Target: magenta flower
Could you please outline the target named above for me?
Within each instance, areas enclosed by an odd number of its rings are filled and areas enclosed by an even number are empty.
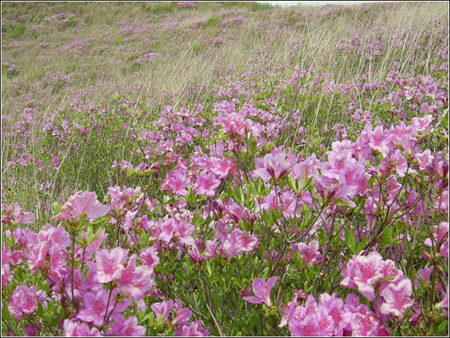
[[[109,211],[109,207],[99,204],[97,201],[96,192],[87,192],[79,191],[70,197],[68,201],[61,207],[61,213],[53,217],[58,220],[64,220],[71,221],[74,216],[78,220],[82,213],[87,213],[86,217],[89,219],[95,219],[106,215]]]
[[[154,284],[153,279],[153,270],[149,267],[145,265],[136,267],[137,254],[133,254],[130,259],[128,265],[122,272],[120,277],[117,281],[117,286],[122,293],[131,297],[136,303],[139,309],[143,311],[147,311],[147,307],[142,299],[145,295],[151,288]]]
[[[392,138],[392,135],[388,132],[390,131],[384,131],[383,127],[382,125],[378,125],[373,131],[369,131],[368,134],[369,143],[367,144],[374,150],[376,150],[383,154],[383,158],[384,157],[388,155],[390,150],[388,146]]]
[[[221,182],[220,180],[216,178],[216,176],[213,172],[203,171],[200,175],[195,184],[195,190],[194,190],[197,195],[205,195],[208,197],[214,197],[215,193],[215,189],[219,186]]]
[[[167,321],[169,315],[174,306],[174,302],[171,300],[167,301],[164,301],[160,303],[155,303],[151,305],[151,308],[155,314],[156,317],[158,318],[163,315],[163,322]]]
[[[405,311],[413,305],[413,301],[409,298],[412,294],[412,284],[410,280],[404,277],[396,285],[392,283],[384,289],[381,293],[381,295],[384,299],[385,303],[382,304],[380,310],[381,313],[387,315],[393,315],[397,317],[400,321],[403,319]]]
[[[128,250],[117,247],[110,251],[106,249],[99,250],[96,254],[96,262],[98,270],[97,274],[99,283],[106,283],[115,280],[119,279],[124,268],[122,264],[126,263],[126,255],[128,254]]]
[[[318,323],[316,313],[308,313],[303,319],[299,320],[293,319],[289,321],[289,330],[293,336],[321,336]]]
[[[380,265],[382,258],[380,254],[374,251],[370,253],[367,257],[359,255],[352,258],[348,263],[346,269],[342,271],[342,275],[345,279],[341,282],[341,286],[354,289],[358,289],[359,292],[370,301],[375,300],[375,292],[374,285],[382,278],[382,274],[380,270]]]
[[[141,250],[140,253],[141,262],[147,266],[153,269],[155,269],[159,261],[158,253],[156,248],[157,247],[153,246]]]
[[[145,327],[138,325],[138,319],[134,316],[130,316],[126,321],[122,315],[118,315],[115,321],[107,331],[105,335],[112,336],[144,336],[146,332]]]
[[[207,169],[209,169],[215,174],[219,176],[219,178],[223,179],[227,178],[229,174],[235,174],[237,165],[230,160],[226,158],[218,159],[220,158],[211,157],[210,160],[210,168]]]
[[[433,230],[435,233],[433,242],[436,247],[437,243],[442,242],[442,244],[440,247],[440,251],[438,252],[438,256],[444,257],[448,257],[449,255],[449,241],[448,237],[449,227],[449,223],[447,222],[442,222],[437,226],[433,226]],[[428,247],[433,247],[432,238],[428,238],[424,240],[424,245]]]
[[[45,297],[45,292],[41,290],[37,292],[37,286],[30,288],[23,285],[19,285],[13,292],[10,298],[8,308],[10,313],[17,319],[22,320],[24,315],[33,314],[37,310],[38,306],[38,302],[42,302]]]
[[[185,170],[181,169],[178,169],[173,172],[168,172],[167,177],[161,185],[164,190],[170,190],[174,195],[181,196],[186,196],[189,194],[186,189],[190,183],[189,179],[185,177]]]
[[[109,315],[112,311],[111,318],[116,319],[120,316],[120,312],[126,311],[126,309],[131,303],[130,299],[126,299],[121,303],[119,303],[114,306],[114,299],[117,294],[119,294],[119,289],[114,289],[111,295],[111,300],[107,309],[108,299],[110,295],[109,292],[104,289],[100,289],[97,293],[89,292],[85,292],[83,299],[83,306],[79,313],[78,312],[77,318],[82,320],[86,322],[93,322],[97,326],[101,326],[104,322],[106,310],[107,310]]]
[[[253,289],[255,296],[243,297],[244,300],[250,303],[256,304],[260,304],[265,303],[271,305],[270,295],[271,291],[279,277],[273,276],[275,277],[271,277],[266,283],[263,279],[259,278],[254,279],[252,283]]]
[[[29,212],[25,212],[21,211],[21,209],[19,203],[16,202],[15,205],[14,213],[12,215],[14,218],[14,222],[18,224],[31,224],[34,223],[30,220],[33,219],[34,217],[34,215],[33,214]]]
[[[284,153],[279,153],[274,156],[272,154],[268,154],[264,157],[263,162],[263,166],[258,168],[253,172],[255,176],[259,177],[267,183],[271,180],[270,179],[278,180],[287,174],[289,169],[289,165],[287,162],[286,157]]]
[[[351,316],[351,320],[352,336],[379,336],[378,332],[380,328],[380,321],[369,311],[363,313],[359,312],[353,313]]]
[[[63,325],[65,337],[75,337],[80,336],[78,337],[91,336],[102,336],[97,328],[94,328],[90,329],[88,324],[82,322],[69,319],[65,319]]]
[[[182,308],[182,305],[180,301],[178,300],[176,300],[176,306],[177,314],[172,324],[180,323],[181,324],[187,324],[189,320],[192,316],[192,312],[188,309],[186,308]]]
[[[243,231],[236,227],[228,237],[223,244],[223,248],[225,251],[228,257],[232,257],[241,254],[245,252],[250,252],[257,248],[259,241],[256,236],[247,236]]]
[[[85,292],[83,299],[83,307],[76,317],[86,322],[93,322],[95,326],[100,326],[103,324],[105,313],[107,306],[109,293],[105,290],[102,290],[96,294],[89,292]],[[110,308],[107,309],[110,311]]]
[[[319,243],[318,241],[314,239],[308,244],[302,243],[298,243],[293,245],[293,249],[301,254],[302,258],[302,259],[306,260],[307,264],[311,265],[320,261],[321,257],[320,253],[319,252]]]
[[[176,336],[186,336],[184,337],[191,336],[209,336],[209,331],[202,327],[200,320],[196,320],[196,321],[190,324],[180,326],[176,328],[175,327],[175,332]]]

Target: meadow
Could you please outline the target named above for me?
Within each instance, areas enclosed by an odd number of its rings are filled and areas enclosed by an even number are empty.
[[[448,92],[449,8],[447,2],[402,2],[341,5],[280,7],[253,2],[2,2],[1,214],[2,218],[2,336],[413,336],[448,336],[448,162]]]

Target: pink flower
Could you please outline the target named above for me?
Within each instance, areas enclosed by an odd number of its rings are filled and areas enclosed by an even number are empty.
[[[449,301],[448,296],[449,292],[449,288],[447,285],[447,289],[445,294],[442,300],[435,306],[442,308],[448,308],[449,306]],[[447,315],[448,317],[448,313],[447,311]]]
[[[401,321],[403,318],[405,311],[413,305],[413,302],[410,298],[412,291],[412,284],[410,280],[404,277],[396,285],[392,283],[384,289],[381,293],[381,295],[384,299],[385,303],[382,304],[380,310],[381,313],[387,315],[393,315],[397,317]]]
[[[151,308],[155,314],[156,317],[158,318],[163,315],[163,322],[167,321],[169,315],[174,306],[174,302],[171,300],[168,301],[164,301],[160,303],[155,303],[151,305]]]
[[[201,195],[203,194],[207,196],[208,197],[214,197],[215,193],[215,189],[220,185],[221,181],[217,179],[215,174],[211,172],[206,171],[202,171],[202,172],[197,180],[195,184],[195,190],[194,190],[197,195]]]
[[[300,253],[302,257],[302,259],[306,260],[307,264],[311,265],[318,262],[321,258],[321,256],[319,252],[319,244],[318,240],[312,240],[309,244],[301,243],[296,244],[293,249],[294,249]]]
[[[19,320],[23,319],[24,314],[32,314],[36,311],[38,307],[38,303],[43,301],[45,298],[45,292],[41,290],[37,292],[37,286],[30,288],[23,285],[19,285],[13,292],[10,298],[8,307],[9,311],[15,318]]]
[[[72,337],[81,336],[79,337],[88,336],[102,336],[97,328],[94,328],[90,329],[88,324],[82,322],[69,319],[65,319],[63,324],[64,332],[65,336]]]
[[[415,127],[416,131],[423,133],[424,133],[431,129],[432,127],[431,122],[432,122],[434,118],[433,119],[432,115],[429,114],[422,117],[423,118],[414,117],[412,118],[412,122]]]
[[[31,224],[34,223],[30,220],[35,217],[34,216],[33,214],[29,212],[25,212],[21,211],[21,209],[19,203],[16,202],[15,205],[14,213],[13,214],[15,223],[20,224]]]
[[[117,247],[110,251],[106,249],[99,250],[96,254],[96,262],[98,270],[97,274],[99,283],[106,283],[115,280],[119,279],[124,268],[122,264],[126,263],[126,255],[128,254],[128,250]]]
[[[255,176],[260,178],[267,183],[269,182],[271,178],[275,180],[279,180],[281,178],[286,175],[289,169],[289,165],[287,162],[285,154],[279,153],[274,156],[271,154],[267,154],[264,158],[263,162],[263,166],[260,167],[253,172]]]
[[[315,313],[308,313],[305,317],[300,320],[295,319],[289,320],[289,330],[293,336],[321,336],[318,324],[317,317]]]
[[[226,158],[218,159],[220,158],[211,157],[210,160],[210,168],[209,168],[213,173],[217,175],[222,179],[226,179],[230,173],[231,174],[232,174],[236,172],[236,164],[234,163],[230,160]]]
[[[114,299],[117,294],[119,294],[119,290],[117,289],[114,290],[111,295],[105,289],[101,289],[98,293],[86,292],[83,298],[83,307],[77,316],[77,318],[87,322],[93,322],[97,326],[101,326],[104,322],[106,310],[107,310],[109,315],[112,311],[111,318],[116,319],[131,303],[130,299],[126,299],[122,302],[114,306]],[[111,297],[108,309],[107,306],[109,297]]]
[[[145,265],[136,267],[137,254],[133,254],[130,259],[128,265],[122,272],[120,277],[117,281],[117,286],[122,293],[129,296],[134,299],[139,309],[143,311],[147,311],[147,307],[142,299],[145,295],[151,288],[154,284],[153,279],[153,270],[149,267]]]
[[[156,248],[157,247],[153,246],[141,250],[140,253],[141,262],[149,267],[153,269],[155,269],[159,261],[158,253]]]
[[[188,196],[189,193],[186,189],[190,183],[189,179],[185,177],[185,170],[181,169],[178,169],[173,172],[168,172],[167,177],[161,185],[164,190],[170,190],[174,195],[181,196]]]
[[[190,324],[180,326],[176,328],[175,327],[175,332],[176,336],[209,336],[209,331],[202,327],[200,320],[196,320],[196,321]]]
[[[146,331],[145,327],[138,325],[138,319],[134,316],[130,316],[126,321],[122,315],[118,315],[115,321],[107,331],[105,335],[112,336],[141,336],[145,335]]]
[[[434,246],[437,246],[437,243],[443,242],[438,253],[438,256],[444,257],[448,257],[449,255],[449,241],[448,237],[449,227],[449,223],[447,222],[442,222],[437,226],[433,226],[433,228],[432,228],[435,233],[433,243],[434,241]],[[424,245],[428,247],[433,247],[432,238],[428,238],[424,240]]]
[[[177,314],[172,324],[180,323],[181,324],[187,324],[189,320],[192,316],[192,312],[188,309],[186,308],[182,308],[182,305],[180,301],[178,300],[176,300],[176,306]]]
[[[374,251],[367,256],[360,256],[362,255],[355,256],[348,262],[347,267],[342,273],[344,279],[341,283],[341,286],[355,289],[357,288],[360,293],[370,301],[375,300],[375,292],[374,287],[375,283],[382,279],[382,275],[380,269],[380,265],[382,258],[380,254]]]
[[[61,213],[53,217],[58,220],[64,220],[71,221],[74,216],[78,220],[83,213],[87,213],[86,217],[89,219],[95,219],[106,215],[109,211],[109,207],[99,204],[96,199],[96,192],[87,192],[79,191],[70,197],[68,201],[61,207]]]
[[[388,155],[390,150],[389,149],[388,145],[392,138],[392,137],[389,133],[389,131],[384,131],[382,125],[378,125],[373,131],[369,131],[368,133],[369,145],[373,150],[376,150],[383,154],[383,158],[384,157]]]
[[[273,276],[275,277],[271,277],[266,283],[263,279],[259,278],[254,279],[252,283],[253,289],[255,296],[243,297],[244,300],[250,303],[257,304],[265,303],[271,305],[270,295],[271,291],[279,277]]]
[[[258,245],[259,241],[257,237],[253,236],[247,236],[243,231],[236,227],[228,237],[223,244],[223,248],[225,251],[228,257],[232,257],[241,254],[245,252],[250,252],[254,250]]]

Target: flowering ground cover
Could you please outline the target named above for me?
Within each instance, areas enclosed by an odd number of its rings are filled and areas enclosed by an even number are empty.
[[[122,3],[41,3],[9,2],[2,5],[2,335],[53,336],[168,336],[212,335],[321,336],[448,335],[448,5],[444,3],[386,3],[280,8],[265,4],[224,2]]]

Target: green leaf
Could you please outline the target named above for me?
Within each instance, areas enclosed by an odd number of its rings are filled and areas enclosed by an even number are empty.
[[[442,324],[441,322],[437,328],[438,333],[439,332],[443,332],[447,327],[448,329],[448,320],[443,321]]]
[[[51,205],[53,206],[53,211],[55,215],[60,214],[61,212],[61,207],[59,203],[55,202]]]
[[[383,231],[382,240],[382,244],[387,245],[389,245],[391,242],[393,238],[392,233],[393,235],[393,229],[389,227],[386,227]]]
[[[84,224],[85,220],[87,216],[87,213],[85,212],[81,214],[78,225],[81,228]]]
[[[346,227],[345,232],[345,242],[348,247],[352,252],[354,255],[356,252],[356,242],[354,234],[352,230],[348,227]]]

